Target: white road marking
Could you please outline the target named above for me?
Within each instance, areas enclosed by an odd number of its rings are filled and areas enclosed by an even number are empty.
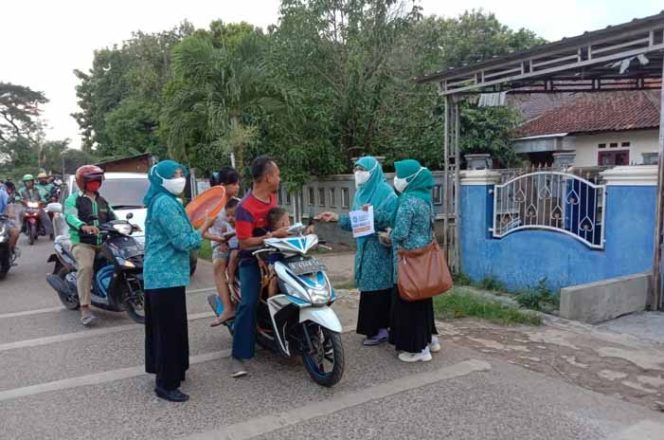
[[[312,403],[283,412],[225,426],[221,428],[187,437],[190,440],[218,440],[222,439],[235,440],[244,440],[268,434],[277,430],[311,420],[315,418],[326,416],[373,401],[383,399],[404,392],[449,379],[467,375],[472,373],[490,370],[492,366],[487,362],[473,359],[465,361],[433,371],[407,376],[388,382],[340,395],[334,398]]]
[[[146,375],[144,366],[135,366],[82,376],[74,377],[45,383],[12,389],[4,391],[0,391],[0,402],[13,399],[30,396],[53,391],[57,391],[91,385],[97,385],[119,380],[131,378]],[[203,354],[190,357],[190,364],[196,364],[210,361],[230,356],[231,350],[227,349],[225,350]]]
[[[142,326],[136,323],[96,329],[84,330],[76,332],[18,341],[2,344],[0,344],[0,352],[21,348],[33,347],[68,341],[89,338],[111,334],[124,331],[143,328]],[[213,312],[204,312],[187,315],[189,321],[206,318],[210,318],[215,316]]]
[[[0,314],[0,319],[14,318],[19,317],[35,315],[39,314],[48,313],[58,312],[66,309],[62,306],[57,306],[59,307],[54,307],[38,309],[15,312]],[[189,290],[185,293],[189,294],[199,294],[211,292],[216,291],[216,287],[208,287],[204,288]]]

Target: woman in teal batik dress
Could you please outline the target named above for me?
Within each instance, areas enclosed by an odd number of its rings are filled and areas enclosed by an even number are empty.
[[[369,346],[377,345],[387,341],[390,318],[392,292],[394,281],[394,273],[392,249],[379,242],[377,232],[373,235],[357,238],[354,271],[356,287],[360,290],[360,302],[358,316],[357,333],[367,336],[363,344]],[[374,227],[376,232],[385,230],[390,227],[397,209],[397,197],[390,185],[386,183],[380,162],[370,156],[365,156],[356,161],[354,171],[357,190],[353,201],[352,210],[365,209],[372,205],[374,213]],[[352,230],[349,215],[338,216],[330,211],[318,216],[322,221],[338,221],[341,228],[348,231]]]

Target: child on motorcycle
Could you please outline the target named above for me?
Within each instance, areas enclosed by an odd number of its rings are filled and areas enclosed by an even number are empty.
[[[285,209],[280,207],[276,207],[269,210],[267,218],[269,231],[274,231],[291,226],[288,211]],[[278,280],[274,268],[275,263],[283,258],[283,254],[279,253],[273,253],[268,258],[268,276],[269,280],[268,291],[268,297],[271,297],[278,293]]]
[[[233,317],[234,312],[231,303],[229,287],[233,285],[237,265],[239,245],[235,232],[235,217],[236,209],[239,203],[238,199],[232,197],[226,205],[224,211],[224,220],[215,223],[209,230],[205,237],[213,242],[213,259],[215,262],[219,261],[221,266],[218,270],[225,271],[225,276],[223,282],[225,283],[224,288],[218,289],[218,293],[223,305],[231,305],[230,307],[224,307],[224,311],[210,324],[213,327],[220,325],[227,320]]]

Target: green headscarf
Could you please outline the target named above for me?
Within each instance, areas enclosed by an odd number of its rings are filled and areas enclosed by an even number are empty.
[[[402,179],[404,178],[408,180],[408,185],[399,197],[413,197],[418,198],[430,204],[432,203],[432,190],[434,186],[434,181],[432,173],[428,168],[422,167],[420,163],[413,159],[408,159],[396,162],[395,163],[396,176]]]
[[[163,187],[163,183],[164,179],[169,179],[173,178],[177,170],[181,169],[184,175],[187,175],[186,167],[173,160],[165,160],[158,163],[151,168],[148,174],[148,179],[150,183],[150,186],[144,198],[144,203],[148,210],[148,217],[150,214],[150,208],[152,203],[162,194],[175,199],[177,197]],[[188,219],[186,212],[182,204],[178,200],[178,206],[180,206],[182,214]]]
[[[364,156],[355,162],[355,166],[360,166],[371,173],[368,181],[359,186],[355,194],[352,209],[357,210],[366,204],[370,204],[376,207],[390,196],[394,191],[390,185],[386,183],[383,171],[379,162],[373,156]]]

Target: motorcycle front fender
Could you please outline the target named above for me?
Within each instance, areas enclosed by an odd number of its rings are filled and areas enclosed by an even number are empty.
[[[311,307],[300,309],[299,322],[303,323],[307,321],[311,321],[318,324],[323,327],[335,332],[340,333],[342,332],[342,326],[335,312],[330,307],[326,306],[324,307]]]

